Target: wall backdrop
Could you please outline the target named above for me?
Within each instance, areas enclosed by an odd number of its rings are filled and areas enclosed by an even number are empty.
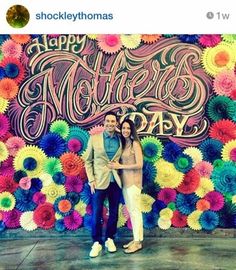
[[[189,227],[195,230],[213,230],[218,227],[229,228],[236,227],[236,68],[236,35],[0,35],[0,231],[19,227],[30,232],[38,228],[48,229],[52,228],[60,232],[67,230],[78,230],[81,226],[91,229],[91,196],[84,167],[83,155],[90,135],[103,131],[103,119],[106,112],[115,111],[121,119],[130,118],[135,122],[140,137],[144,155],[142,209],[145,229],[157,227],[165,230],[171,227]],[[118,227],[126,226],[131,228],[131,221],[122,197],[120,202]],[[103,223],[105,227],[109,210],[105,201],[103,215]]]

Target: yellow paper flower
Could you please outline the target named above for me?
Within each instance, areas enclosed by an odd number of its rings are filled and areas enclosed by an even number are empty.
[[[118,216],[118,220],[117,227],[119,228],[124,226],[127,220],[123,213],[123,206],[121,203],[119,206]]]
[[[143,213],[147,213],[151,211],[152,209],[152,205],[155,201],[155,199],[149,195],[147,194],[141,194],[141,210]]]
[[[201,176],[199,185],[196,191],[194,192],[201,198],[202,198],[209,192],[214,190],[214,186],[213,182],[209,179],[204,177],[202,177]]]
[[[44,188],[45,187],[53,183],[54,182],[52,177],[51,175],[47,173],[42,173],[44,174],[40,174],[39,178],[42,182]]]
[[[201,151],[198,148],[194,147],[190,147],[186,148],[183,152],[183,153],[188,155],[192,158],[193,162],[193,167],[195,167],[197,163],[201,162],[203,160],[203,156]]]
[[[87,37],[90,39],[95,40],[96,39],[98,35],[96,34],[87,34]]]
[[[236,161],[235,156],[236,158],[236,140],[232,140],[228,142],[224,145],[224,146],[222,150],[222,158],[224,161],[228,161],[233,160],[231,161]]]
[[[177,188],[181,183],[183,179],[184,175],[182,172],[176,170],[176,169],[172,163],[168,162],[163,159],[159,159],[156,163],[157,173],[158,171],[157,176],[155,180],[162,188],[166,187],[171,188]]]
[[[158,225],[160,229],[165,230],[169,229],[171,226],[171,220],[169,219],[163,219],[161,216],[158,220]]]
[[[14,209],[16,201],[14,196],[9,192],[3,192],[1,193],[0,194],[0,211],[12,211],[10,210]]]
[[[87,205],[82,201],[80,201],[75,205],[74,209],[78,212],[79,212],[79,214],[83,217],[86,213],[86,209]]]
[[[46,160],[46,156],[44,152],[39,148],[36,146],[25,146],[18,151],[15,158],[14,159],[14,166],[15,170],[22,170],[26,171],[28,176],[31,177],[38,177],[41,173],[43,169],[43,165],[45,160]],[[36,162],[36,168],[32,170],[26,170],[24,167],[24,160],[27,158],[33,158]]]
[[[165,220],[170,220],[173,216],[173,211],[169,208],[165,208],[161,210],[159,214],[162,219]]]
[[[4,161],[8,158],[9,154],[8,150],[6,146],[3,142],[0,141],[0,162]]]
[[[9,105],[9,101],[8,100],[1,97],[0,98],[0,113],[5,113]]]
[[[33,217],[33,213],[35,212],[31,211],[26,211],[28,212],[23,212],[20,217],[20,224],[23,229],[27,231],[32,231],[38,228],[37,224],[34,222]]]
[[[43,192],[46,196],[47,203],[48,202],[49,202],[53,204],[57,198],[61,196],[65,196],[66,194],[65,187],[61,185],[58,185],[54,183],[51,184],[42,188],[42,194]]]
[[[129,49],[134,49],[138,47],[140,45],[141,41],[141,35],[137,34],[122,34],[121,37],[121,41],[123,46]]]
[[[214,47],[212,47],[204,49],[202,57],[203,66],[207,73],[213,76],[217,75],[217,74],[223,70],[227,69],[231,70],[234,69],[235,64],[236,60],[236,49],[235,45],[224,42],[220,43]]]
[[[62,218],[64,217],[60,214],[56,212],[55,215],[56,220],[64,219]]]
[[[236,195],[232,196],[232,203],[235,204],[236,204]]]
[[[203,211],[196,210],[192,212],[187,218],[187,223],[190,228],[194,230],[200,230],[202,229],[201,225],[199,221],[201,215]]]

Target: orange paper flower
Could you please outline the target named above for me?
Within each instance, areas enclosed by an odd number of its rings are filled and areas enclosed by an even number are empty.
[[[5,79],[0,80],[0,96],[3,98],[10,100],[15,98],[17,94],[19,89],[18,86],[14,80],[7,78],[3,78]]]

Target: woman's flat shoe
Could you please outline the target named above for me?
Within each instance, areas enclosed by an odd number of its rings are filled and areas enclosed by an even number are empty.
[[[129,254],[134,253],[142,249],[142,245],[141,244],[137,244],[133,243],[134,244],[131,244],[128,248],[124,250],[124,253]]]
[[[132,245],[134,241],[133,240],[128,243],[123,245],[123,248],[126,249],[131,245]]]

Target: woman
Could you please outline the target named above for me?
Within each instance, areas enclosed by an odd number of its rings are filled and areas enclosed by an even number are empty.
[[[126,205],[129,212],[132,226],[133,230],[133,240],[127,244],[123,246],[125,253],[133,253],[141,249],[142,249],[143,233],[143,223],[141,209],[141,200],[142,178],[143,157],[142,150],[141,146],[134,123],[129,119],[127,119],[122,122],[121,127],[121,138],[123,151],[121,157],[121,163],[117,163],[111,162],[107,165],[111,169],[121,169],[121,177],[123,184],[123,193]]]

